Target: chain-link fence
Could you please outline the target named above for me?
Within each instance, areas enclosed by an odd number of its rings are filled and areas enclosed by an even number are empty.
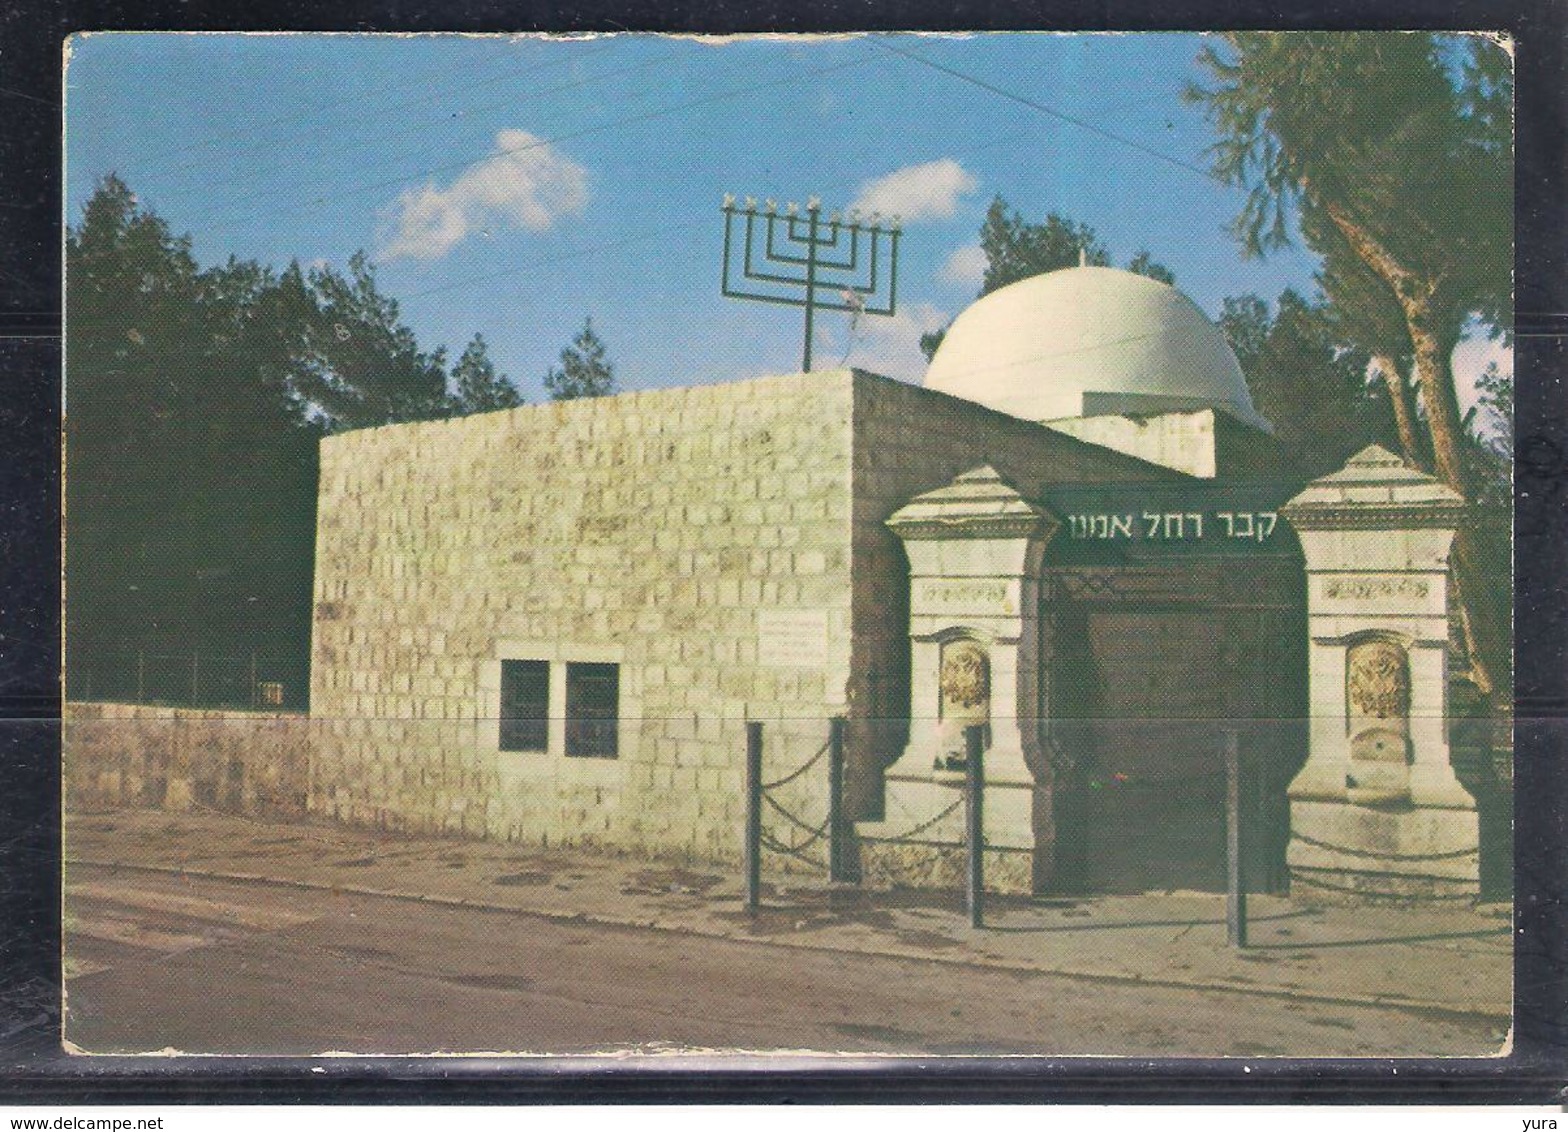
[[[76,701],[256,710],[297,711],[306,708],[308,697],[308,661],[258,650],[141,650],[77,652],[68,654],[66,668],[67,698]]]

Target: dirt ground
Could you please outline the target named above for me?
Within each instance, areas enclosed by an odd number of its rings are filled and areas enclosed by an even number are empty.
[[[941,961],[781,945],[766,938],[727,939],[650,927],[608,925],[516,910],[443,906],[376,896],[81,865],[68,873],[66,1036],[81,1049],[98,1053],[159,1051],[268,1054],[474,1052],[581,1054],[612,1051],[797,1050],[915,1055],[984,1054],[1235,1056],[1471,1055],[1496,1050],[1506,1037],[1499,1020],[1461,1014],[1124,983],[964,963],[935,931],[923,943],[944,953]]]

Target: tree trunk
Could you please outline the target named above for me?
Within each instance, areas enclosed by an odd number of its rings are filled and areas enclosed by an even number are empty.
[[[1399,296],[1415,352],[1415,376],[1425,410],[1436,475],[1466,498],[1470,498],[1468,478],[1463,462],[1463,422],[1458,407],[1452,373],[1451,356],[1455,341],[1454,330],[1443,325],[1433,311],[1430,297],[1419,295]]]
[[[1424,461],[1413,401],[1408,383],[1396,360],[1389,355],[1376,355],[1371,359],[1374,367],[1383,375],[1390,396],[1401,446],[1406,459],[1412,466],[1421,467]]]
[[[1390,287],[1400,305],[1415,352],[1414,368],[1431,440],[1436,475],[1468,500],[1472,499],[1463,460],[1463,426],[1453,382],[1451,358],[1458,328],[1443,321],[1435,298],[1440,281],[1424,277],[1404,266],[1375,236],[1352,219],[1338,204],[1324,202],[1324,210],[1364,262]],[[1461,623],[1471,662],[1471,677],[1481,692],[1499,703],[1511,696],[1512,639],[1507,597],[1510,590],[1486,568],[1476,532],[1466,523],[1456,535],[1452,560],[1456,602],[1461,608]]]

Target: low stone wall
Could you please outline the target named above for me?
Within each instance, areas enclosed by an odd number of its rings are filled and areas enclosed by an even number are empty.
[[[894,843],[862,841],[859,846],[860,881],[865,887],[877,889],[902,888],[954,891],[964,891],[968,874],[968,856],[965,846],[948,843]],[[1033,852],[1028,849],[987,849],[984,853],[984,879],[987,892],[1026,896],[1033,894]]]
[[[293,817],[305,814],[310,762],[310,725],[304,714],[241,712],[109,703],[70,703],[66,708],[63,739],[64,785],[67,807],[80,809],[127,806],[180,811],[204,807],[231,813],[271,817]]]

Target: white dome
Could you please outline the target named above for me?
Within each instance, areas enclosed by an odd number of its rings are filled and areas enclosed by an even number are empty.
[[[1207,407],[1221,409],[1256,427],[1269,427],[1253,407],[1242,372],[1221,331],[1184,295],[1171,286],[1138,274],[1104,267],[1077,267],[1034,276],[992,292],[965,309],[952,324],[927,371],[924,385],[1027,420],[1044,421],[1103,413],[1150,413]],[[1104,394],[1093,407],[1085,407],[1085,394]]]

